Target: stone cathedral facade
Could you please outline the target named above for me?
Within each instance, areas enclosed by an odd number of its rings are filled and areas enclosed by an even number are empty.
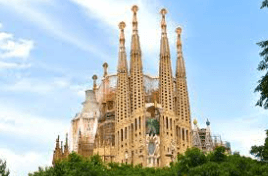
[[[72,121],[71,134],[71,149],[85,156],[94,154],[98,154],[107,162],[131,163],[135,165],[140,164],[146,167],[159,167],[168,166],[170,162],[176,159],[177,154],[185,152],[187,148],[192,147],[192,138],[191,121],[189,99],[187,87],[185,64],[182,52],[181,34],[182,28],[176,28],[177,38],[177,47],[176,70],[174,75],[172,72],[171,57],[167,33],[166,10],[162,9],[160,13],[162,17],[160,24],[161,30],[159,64],[159,75],[154,77],[147,75],[143,73],[143,61],[138,29],[138,7],[134,5],[132,8],[133,16],[132,24],[131,49],[130,54],[127,58],[124,30],[127,25],[123,22],[119,22],[119,45],[117,69],[117,74],[108,74],[108,64],[104,62],[103,67],[104,74],[101,79],[101,83],[97,85],[97,76],[93,75],[93,90],[86,90],[86,98],[82,112],[77,114]]]

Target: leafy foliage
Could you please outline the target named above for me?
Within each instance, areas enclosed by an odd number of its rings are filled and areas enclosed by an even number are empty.
[[[6,170],[6,161],[2,161],[0,158],[0,176],[9,176],[10,173],[9,170]]]
[[[252,146],[251,149],[250,153],[261,160],[261,161],[268,162],[268,130],[266,130],[266,137],[264,145],[260,146]]]
[[[264,107],[266,110],[268,107],[268,72],[265,72],[267,73],[263,76],[261,78],[258,82],[258,84],[256,88],[255,87],[255,92],[260,92],[260,97],[256,104],[257,106]],[[262,50],[259,54],[264,59],[259,63],[258,68],[258,70],[261,71],[266,71],[268,67],[268,40],[264,41],[262,41],[256,44],[259,45]],[[268,0],[264,0],[262,3],[262,4],[261,8],[268,7]]]
[[[133,166],[129,164],[119,163],[104,163],[98,155],[91,156],[90,158],[85,158],[75,153],[71,153],[67,159],[57,162],[54,167],[48,167],[44,169],[41,168],[28,176],[100,176],[153,176],[155,175],[160,176],[229,176],[268,176],[268,163],[255,160],[242,156],[237,152],[232,155],[226,155],[224,147],[218,147],[213,152],[205,153],[197,148],[190,148],[182,155],[178,155],[177,160],[169,165],[171,167],[157,168],[152,168],[142,167],[141,165]]]
[[[268,0],[264,0],[262,3],[262,4],[261,8],[268,7]]]

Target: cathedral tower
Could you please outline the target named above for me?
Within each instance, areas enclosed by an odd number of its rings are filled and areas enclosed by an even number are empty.
[[[186,77],[186,73],[184,59],[182,54],[182,50],[181,35],[182,30],[179,26],[176,30],[177,36],[177,56],[176,77],[176,112],[177,116],[176,127],[177,132],[176,133],[180,135],[179,142],[178,140],[177,146],[183,150],[184,151],[189,147],[191,147],[191,132],[191,127],[190,108],[189,99],[187,85]]]
[[[128,138],[127,136],[128,132],[128,126],[130,118],[130,105],[129,88],[129,84],[128,71],[126,54],[125,47],[125,41],[124,30],[125,26],[126,26],[124,22],[120,22],[119,25],[120,32],[120,36],[119,43],[120,43],[118,60],[117,75],[117,83],[116,102],[115,123],[116,138],[115,136],[116,141],[115,145],[117,149],[117,162],[125,162],[124,153],[127,153],[128,141],[127,142]]]
[[[161,25],[161,31],[162,29],[161,35],[160,52],[159,75],[159,91],[160,103],[162,107],[162,114],[160,120],[160,135],[161,141],[160,145],[161,165],[164,166],[168,165],[172,161],[174,160],[176,151],[175,143],[174,138],[174,127],[175,119],[173,97],[174,90],[172,73],[171,64],[170,51],[166,28],[167,28],[165,17],[167,10],[162,8],[160,12],[162,16]]]
[[[138,32],[138,25],[137,16],[138,6],[134,5],[132,8],[133,14],[132,29],[131,50],[130,54],[131,58],[130,63],[130,80],[131,100],[132,122],[130,127],[131,133],[130,135],[131,139],[131,144],[133,148],[131,152],[131,162],[134,164],[139,164],[143,163],[143,166],[145,166],[146,160],[145,154],[146,154],[145,148],[143,144],[144,144],[145,140],[145,109],[144,86],[143,73],[142,60],[142,56]]]

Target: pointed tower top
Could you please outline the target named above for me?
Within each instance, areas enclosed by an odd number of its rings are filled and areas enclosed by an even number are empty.
[[[66,145],[68,145],[68,133],[66,133]]]
[[[124,47],[125,43],[124,29],[126,26],[125,21],[124,23],[123,21],[119,23],[120,35],[120,48]]]
[[[137,5],[133,5],[131,9],[133,12],[133,19],[132,23],[133,27],[133,34],[137,34],[138,26],[137,16],[138,6]]]
[[[126,72],[127,70],[127,63],[125,49],[125,40],[124,29],[126,26],[125,22],[121,21],[123,22],[120,22],[118,26],[119,26],[120,32],[119,40],[120,44],[119,52],[118,65],[118,71],[121,72]]]
[[[162,15],[162,19],[161,23],[162,33],[166,33],[166,25],[167,27],[166,23],[165,16],[167,13],[167,11],[164,7],[162,10],[161,8],[160,14]]]
[[[176,32],[178,36],[177,37],[177,47],[181,46],[182,45],[181,42],[181,35],[182,29],[183,28],[179,27],[175,29],[177,30],[174,32]]]
[[[135,14],[138,10],[139,10],[137,5],[133,5],[131,9]]]
[[[210,124],[210,122],[207,118],[206,125],[209,126]]]
[[[198,122],[195,118],[193,122],[195,126],[196,125],[197,125]]]
[[[177,77],[182,78],[186,77],[185,63],[184,60],[182,53],[182,46],[181,37],[182,29],[183,28],[179,27],[177,29],[176,27],[177,39],[177,60],[176,75]]]
[[[177,27],[176,30],[176,32],[179,36],[181,34],[182,30],[182,28],[181,27]]]
[[[124,29],[126,26],[125,21],[124,23],[123,21],[119,23],[119,29],[124,30]]]
[[[108,74],[107,67],[108,69],[108,64],[105,62],[103,65],[103,73],[104,71],[103,77],[104,77]]]
[[[98,77],[96,76],[98,75],[94,75],[92,76],[93,82],[93,90],[94,92],[97,88],[97,86],[96,81]]]

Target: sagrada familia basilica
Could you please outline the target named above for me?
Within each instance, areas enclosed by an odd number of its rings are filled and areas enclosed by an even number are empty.
[[[172,72],[171,57],[169,43],[167,35],[166,9],[161,9],[161,31],[159,63],[159,75],[154,77],[147,75],[143,73],[142,51],[141,50],[138,29],[138,22],[137,17],[138,7],[134,5],[132,8],[133,15],[130,58],[128,62],[125,44],[125,40],[124,30],[127,25],[123,22],[119,22],[119,47],[117,69],[117,74],[108,74],[108,63],[103,63],[103,76],[99,85],[96,84],[97,76],[93,75],[93,89],[84,91],[86,95],[82,111],[75,116],[72,120],[71,125],[70,146],[71,150],[87,157],[97,153],[107,162],[116,162],[133,164],[135,165],[140,164],[146,167],[159,167],[168,166],[170,162],[174,161],[177,155],[185,152],[187,148],[201,144],[199,137],[193,135],[192,131],[190,109],[185,66],[182,50],[181,34],[182,28],[176,28],[177,38],[177,58],[175,76]],[[53,163],[58,159],[68,156],[68,140],[66,137],[65,151],[59,144],[58,138],[53,157]],[[193,130],[197,134],[197,127]]]

